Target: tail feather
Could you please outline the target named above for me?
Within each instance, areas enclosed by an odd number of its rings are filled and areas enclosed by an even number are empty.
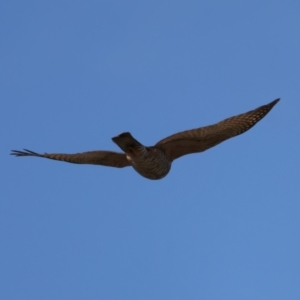
[[[112,138],[113,142],[117,144],[125,153],[129,153],[133,151],[136,149],[144,146],[135,139],[132,136],[128,131],[117,136]]]

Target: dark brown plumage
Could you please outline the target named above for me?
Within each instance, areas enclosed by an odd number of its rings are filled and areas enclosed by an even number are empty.
[[[39,154],[26,149],[24,151],[12,150],[11,155],[19,156],[34,156],[80,164],[91,164],[123,168],[121,167],[131,166],[141,175],[149,179],[160,179],[167,175],[170,170],[173,160],[185,155],[204,151],[228,139],[243,133],[252,127],[265,116],[280,99],[277,99],[268,104],[243,114],[228,118],[216,124],[185,131],[174,134],[160,141],[155,145],[150,147],[146,147],[133,138],[129,132],[123,133],[111,139],[125,152],[123,153],[108,151],[93,151],[74,154]]]

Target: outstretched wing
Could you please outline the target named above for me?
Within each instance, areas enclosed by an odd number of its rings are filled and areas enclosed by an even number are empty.
[[[166,154],[170,160],[173,160],[187,154],[195,153],[204,151],[228,139],[243,133],[252,127],[265,116],[280,99],[277,99],[272,102],[249,112],[228,118],[216,124],[208,126],[181,132],[170,136],[160,141],[155,145],[161,148]]]
[[[18,157],[25,156],[33,156],[45,158],[73,163],[80,164],[87,164],[100,165],[120,168],[132,165],[127,159],[125,154],[109,151],[94,151],[72,154],[52,154],[44,153],[46,154],[41,154],[25,149],[24,151],[12,150],[10,155],[14,155]]]

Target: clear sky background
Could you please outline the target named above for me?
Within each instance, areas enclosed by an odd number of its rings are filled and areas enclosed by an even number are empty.
[[[300,299],[300,182],[299,178],[300,128],[300,1],[292,1],[18,1],[4,1],[0,2],[0,61],[1,65],[0,92],[1,167],[0,176],[0,298],[4,300],[67,299],[192,299]],[[39,152],[60,152],[71,153],[101,149],[119,151],[110,138],[127,130],[147,146],[175,132],[211,124],[270,102],[280,96],[280,101],[266,117],[248,132],[203,153],[186,156],[173,163],[172,170],[166,178],[158,181],[146,180],[131,168],[117,169],[98,166],[76,165],[36,158],[16,158],[9,155],[10,150],[26,148]]]

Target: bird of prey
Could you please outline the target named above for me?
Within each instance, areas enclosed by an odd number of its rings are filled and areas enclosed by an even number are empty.
[[[165,138],[158,142],[153,146],[148,147],[143,145],[134,138],[129,132],[125,132],[111,139],[115,142],[124,153],[108,151],[94,151],[72,154],[62,154],[58,153],[50,154],[41,154],[25,149],[24,151],[12,150],[11,154],[18,157],[25,156],[33,156],[79,164],[90,164],[107,166],[121,168],[131,166],[141,175],[146,178],[154,180],[163,178],[169,173],[172,162],[181,156],[204,151],[228,139],[244,133],[252,127],[266,115],[280,99],[276,99],[270,103],[257,108],[248,112],[228,118],[216,124],[185,131],[177,133]]]

